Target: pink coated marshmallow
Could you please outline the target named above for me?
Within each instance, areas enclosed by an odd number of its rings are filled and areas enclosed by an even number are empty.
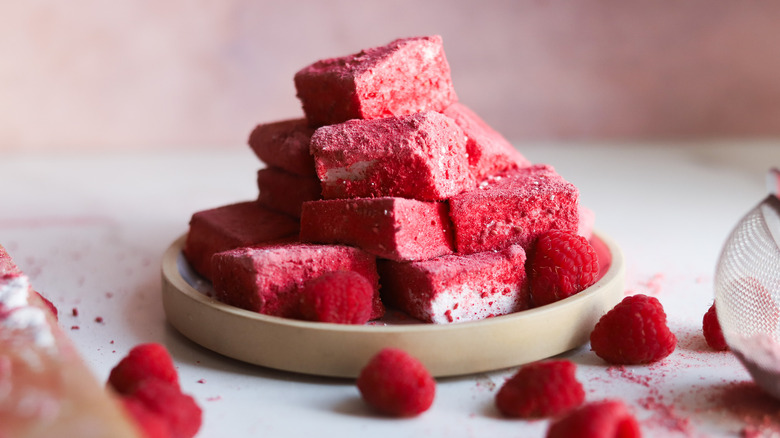
[[[454,249],[452,229],[446,203],[440,202],[427,202],[402,198],[386,197],[384,198],[368,198],[313,201],[304,203],[302,211],[300,239],[305,242],[328,243],[337,243],[356,246],[381,258],[399,261],[408,260],[423,260],[453,253]]]
[[[302,203],[309,201],[321,199],[321,187],[320,182],[315,176],[304,176],[293,174],[276,167],[269,167],[258,170],[257,181],[259,191],[258,202],[267,208],[300,218]]]
[[[430,201],[443,200],[475,186],[468,164],[464,134],[452,119],[436,112],[423,112],[406,116],[367,120],[352,120],[339,124],[322,127],[316,130],[311,139],[311,151],[314,156],[317,173],[321,182],[324,199],[347,198],[400,197]]]
[[[289,318],[301,318],[299,307],[302,292],[307,281],[312,280],[327,272],[343,270],[357,272],[366,278],[373,286],[375,295],[371,318],[375,319],[384,315],[384,308],[379,296],[378,276],[375,257],[357,248],[337,245],[296,244],[270,245],[235,249],[216,254],[212,260],[214,290],[217,298],[224,303],[248,310],[264,314]]]
[[[519,244],[528,249],[539,235],[551,229],[559,229],[576,233],[579,224],[578,191],[576,187],[562,178],[550,165],[536,165],[490,178],[482,182],[478,188],[450,198],[450,216],[454,224],[457,253],[466,254],[503,248],[513,244]]]
[[[454,120],[458,126],[462,128],[467,139],[466,147],[468,155],[469,165],[476,180],[480,181],[489,176],[506,171],[528,166],[532,164],[501,135],[469,108],[461,103],[456,102],[445,109],[442,113]]]
[[[277,167],[294,174],[305,176],[316,176],[313,159],[310,154],[309,143],[313,130],[304,118],[257,125],[251,133],[248,142],[250,147],[257,156],[261,160],[269,166]]]
[[[500,251],[490,251],[466,255],[447,255],[426,261],[408,262],[378,261],[383,300],[389,306],[395,307],[424,322],[443,323],[470,321],[516,312],[531,307],[525,268],[526,252],[520,245],[512,245]]]
[[[190,225],[183,250],[183,254],[193,268],[207,279],[212,279],[211,259],[214,254],[223,251],[244,246],[249,246],[297,235],[299,231],[299,223],[295,218],[269,210],[255,201],[249,201],[220,207],[194,213],[190,221]]]
[[[339,123],[352,119],[368,119],[406,115],[423,111],[440,111],[457,100],[440,36],[429,36],[394,40],[388,45],[364,50],[356,54],[343,57],[321,60],[297,72],[294,78],[297,94],[310,125],[315,127]]]

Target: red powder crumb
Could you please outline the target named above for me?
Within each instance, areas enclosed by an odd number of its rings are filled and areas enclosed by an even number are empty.
[[[104,321],[105,320],[101,317],[99,316],[95,318],[95,322],[99,323],[103,323]]]
[[[711,396],[711,400],[714,404],[714,410],[722,411],[726,414],[734,417],[744,425],[740,431],[740,436],[747,438],[760,437],[780,436],[780,402],[764,392],[752,381],[742,381],[728,384]]]
[[[74,307],[72,310],[72,316],[77,317],[79,314],[78,309]]]
[[[662,284],[661,284],[665,277],[663,273],[657,273],[645,282],[640,283],[645,289],[647,294],[653,296],[658,296],[661,292],[662,288]]]
[[[212,396],[214,397],[210,397],[206,398],[207,401],[211,402],[218,401],[219,401],[223,398],[220,396]]]
[[[77,325],[73,325],[72,327],[71,325],[71,330],[78,330],[81,328]]]
[[[206,380],[204,379],[199,379],[197,382],[197,383],[204,384],[206,383]]]
[[[681,415],[677,410],[674,401],[669,402],[661,392],[658,379],[666,375],[662,370],[659,374],[653,367],[649,367],[651,371],[656,371],[649,375],[638,375],[623,366],[612,366],[607,369],[607,374],[612,378],[619,378],[644,387],[648,389],[648,395],[637,400],[638,405],[650,412],[650,416],[642,421],[642,425],[647,428],[662,428],[669,431],[689,436],[693,433],[693,427],[689,418]]]

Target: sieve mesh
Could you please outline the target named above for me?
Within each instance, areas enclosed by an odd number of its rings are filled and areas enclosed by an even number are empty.
[[[727,239],[719,259],[715,275],[715,295],[718,318],[728,344],[734,349],[740,350],[740,346],[744,340],[758,335],[780,341],[780,251],[777,240],[780,235],[780,200],[774,196],[770,196],[748,213],[738,224]]]

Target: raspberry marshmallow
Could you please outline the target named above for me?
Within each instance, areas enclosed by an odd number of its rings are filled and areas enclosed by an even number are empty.
[[[379,285],[375,257],[357,248],[338,245],[295,244],[274,244],[230,250],[216,254],[212,259],[213,283],[216,296],[222,302],[248,310],[270,315],[291,318],[301,318],[300,301],[306,283],[325,273],[335,271],[354,271],[366,278],[374,288],[374,301],[370,319],[380,318],[385,312],[379,296]]]
[[[520,245],[513,245],[501,251],[490,251],[466,255],[446,255],[431,260],[412,262],[398,262],[379,260],[378,265],[382,287],[382,296],[385,303],[401,310],[416,318],[426,322],[445,323],[476,320],[511,313],[529,308],[530,302],[525,269],[526,253]]]
[[[464,134],[452,119],[436,112],[423,112],[407,116],[368,120],[352,120],[339,124],[322,127],[316,130],[311,139],[311,151],[314,156],[317,173],[322,184],[324,199],[340,198],[401,197],[430,201],[443,200],[475,186],[469,169]]]
[[[305,119],[301,118],[257,125],[251,133],[248,142],[250,147],[259,159],[269,166],[277,167],[293,174],[307,176],[316,176],[314,169],[314,163],[309,151],[309,142],[314,130],[309,127]]]
[[[294,80],[297,94],[310,125],[315,127],[339,123],[352,119],[368,119],[406,115],[427,110],[440,111],[457,100],[450,74],[450,68],[445,56],[441,36],[421,37],[398,39],[385,46],[367,49],[349,56],[321,60],[295,73]]]
[[[235,248],[253,245],[293,236],[297,237],[299,230],[299,225],[298,221],[287,215],[275,212],[263,207],[257,201],[249,201],[224,206],[198,212],[193,215],[190,221],[190,226],[183,250],[184,255],[195,270],[206,278],[211,280],[211,258],[215,253]]]
[[[450,199],[450,215],[454,225],[457,253],[466,254],[503,248],[513,244],[519,244],[528,249],[537,237],[548,230],[557,229],[570,232],[577,232],[579,226],[578,191],[576,187],[562,178],[550,165],[535,165],[489,178],[481,183],[478,188],[458,195]]]
[[[429,259],[454,252],[453,234],[446,203],[438,202],[427,202],[394,197],[368,198],[313,201],[304,203],[302,207],[300,241],[322,243],[337,243],[356,246],[379,257],[396,261]]]
[[[275,167],[269,167],[258,170],[257,181],[259,191],[258,202],[265,207],[299,218],[301,214],[301,207],[304,202],[316,200],[321,198],[321,187],[320,182],[316,177],[297,175]]]
[[[512,146],[501,134],[496,131],[468,107],[459,102],[457,102],[444,109],[443,114],[453,119],[458,126],[462,128],[467,139],[466,145],[468,156],[469,165],[476,180],[480,181],[486,177],[497,173],[529,166],[531,162]]]

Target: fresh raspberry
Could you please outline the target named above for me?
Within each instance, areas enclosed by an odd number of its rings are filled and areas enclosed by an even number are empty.
[[[113,368],[109,376],[108,382],[119,394],[126,394],[132,391],[134,387],[144,381],[152,378],[162,380],[177,388],[179,387],[178,374],[174,366],[173,361],[165,347],[155,343],[137,345]]]
[[[704,315],[702,324],[703,330],[703,334],[708,345],[713,349],[719,351],[725,351],[730,349],[727,345],[717,317],[717,312],[714,302],[709,309]]]
[[[677,340],[666,324],[666,315],[660,302],[655,298],[640,294],[636,294],[625,298],[599,320],[591,334],[590,339],[592,350],[600,357],[610,363],[617,364],[643,364],[653,362],[664,358],[673,352],[676,346]]]
[[[576,368],[575,364],[567,360],[551,360],[532,363],[524,366],[511,378],[507,380],[496,395],[496,405],[503,414],[510,417],[527,418],[536,418],[552,416],[560,414],[579,405],[584,401],[585,395],[582,385],[576,378],[575,374]]]
[[[151,413],[158,415],[165,420],[169,428],[171,438],[191,438],[199,431],[202,421],[202,412],[200,408],[192,397],[182,393],[178,387],[164,380],[151,378],[145,380],[135,387],[131,393],[124,395],[127,400],[126,404],[139,403]]]
[[[167,421],[160,415],[149,410],[139,401],[133,398],[127,397],[122,397],[121,401],[126,411],[140,428],[143,433],[144,438],[171,438],[170,428]]]
[[[385,348],[373,357],[360,373],[357,382],[357,386],[364,400],[370,405],[380,412],[388,415],[402,417],[415,416],[425,411],[432,405],[435,394],[435,381],[421,362],[402,350],[393,348]]]
[[[596,281],[599,271],[599,264],[598,257],[594,249],[585,238],[574,233],[557,230],[552,230],[540,236],[532,248],[528,272],[531,297],[535,306],[539,306],[552,303],[582,291]]]
[[[586,404],[573,410],[551,423],[546,436],[548,438],[638,438],[642,436],[638,422],[622,401],[616,400],[605,400]]]
[[[372,312],[374,291],[373,286],[364,276],[352,271],[332,271],[324,274],[307,282],[301,295],[300,310],[304,319],[315,321],[346,324],[365,324],[370,318]]]

